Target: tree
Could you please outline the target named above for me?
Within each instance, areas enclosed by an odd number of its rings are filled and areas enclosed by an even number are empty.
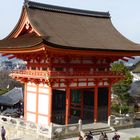
[[[9,77],[10,71],[0,71],[0,95],[1,95],[7,92],[15,87],[23,87],[23,85],[10,77],[10,75]]]
[[[124,109],[124,111],[127,107],[129,103],[130,97],[130,96],[128,92],[130,88],[130,86],[132,82],[133,77],[130,72],[124,64],[120,62],[116,63],[113,63],[111,67],[111,70],[115,72],[122,72],[124,75],[124,79],[113,85],[113,94],[117,96],[118,101],[118,105],[120,105],[120,112],[121,114],[121,109],[125,108]]]

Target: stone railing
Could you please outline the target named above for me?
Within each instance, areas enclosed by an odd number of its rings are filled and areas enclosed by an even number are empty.
[[[52,129],[52,131],[53,137],[57,138],[57,137],[61,138],[59,137],[64,137],[65,136],[79,134],[80,132],[81,130],[82,132],[82,122],[80,119],[79,122],[75,124],[70,124],[66,126],[67,125],[59,125],[53,124]]]
[[[43,136],[48,138],[49,136],[50,138],[50,132],[51,134],[50,129],[51,131],[50,127],[45,126],[41,125],[36,125],[35,123],[27,121],[25,121],[22,119],[18,119],[10,117],[2,116],[0,116],[0,121],[1,125],[6,125],[12,127],[18,131],[31,134],[32,132],[32,134],[36,133],[36,136]]]
[[[48,138],[52,138],[61,137],[73,134],[78,134],[82,129],[82,122],[80,119],[79,122],[75,124],[71,124],[66,126],[67,125],[58,125],[51,123],[50,126],[41,125],[39,124],[37,125],[34,123],[22,120],[23,119],[18,119],[4,116],[0,116],[0,124],[2,125],[6,125],[10,127],[14,127],[14,130],[19,131],[21,132],[19,133],[23,133],[32,134],[37,137],[41,137],[45,139]]]
[[[136,112],[135,115],[135,119],[139,119],[140,121],[140,112]]]
[[[113,115],[112,114],[109,118],[108,122],[109,126],[116,127],[117,128],[122,127],[133,126],[134,124],[134,116],[127,116],[117,117]]]

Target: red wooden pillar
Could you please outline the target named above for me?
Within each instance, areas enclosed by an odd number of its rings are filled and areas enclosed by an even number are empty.
[[[98,115],[98,83],[96,83],[96,85],[94,89],[94,123],[98,122],[97,121]]]
[[[52,87],[50,85],[49,90],[49,107],[48,120],[49,126],[52,121]]]
[[[110,116],[111,108],[111,92],[112,82],[109,86],[108,93],[108,118]]]
[[[69,121],[69,116],[70,112],[69,114],[70,110],[70,88],[71,87],[67,86],[66,91],[66,110],[65,121],[65,125],[68,125]]]

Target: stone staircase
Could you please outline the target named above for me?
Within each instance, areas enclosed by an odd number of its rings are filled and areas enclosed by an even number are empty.
[[[82,134],[83,132],[82,136],[83,135],[90,133],[88,132],[91,131],[93,135],[98,135],[102,132],[109,133],[113,132],[116,130],[112,127],[108,126],[108,124],[104,123],[99,123],[95,124],[91,123],[93,124],[87,124],[83,125],[82,130]]]

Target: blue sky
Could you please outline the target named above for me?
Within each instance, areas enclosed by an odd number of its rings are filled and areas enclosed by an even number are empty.
[[[71,7],[75,8],[91,10],[96,11],[109,11],[111,15],[112,22],[113,24],[119,32],[121,32],[124,36],[133,41],[137,43],[140,43],[140,0],[35,0],[33,1],[49,4],[58,5],[67,7]],[[17,22],[19,18],[24,0],[1,0],[0,5],[0,39],[1,39],[8,35],[12,29],[13,29]]]

